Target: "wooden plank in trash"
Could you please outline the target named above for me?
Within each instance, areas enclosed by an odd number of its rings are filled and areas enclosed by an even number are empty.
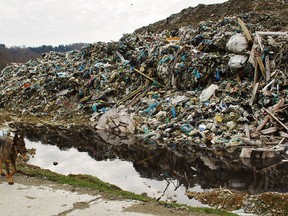
[[[283,131],[279,131],[280,136],[284,138],[288,139],[288,133],[287,133]]]
[[[273,158],[277,156],[276,151],[274,149],[270,149],[256,148],[258,149],[247,147],[243,147],[241,153],[239,157],[242,158],[258,159],[262,159]]]
[[[249,44],[251,45],[253,42],[252,36],[249,31],[245,24],[242,20],[243,19],[237,18],[238,22],[242,29],[244,34],[246,37]]]
[[[278,130],[277,127],[271,127],[260,131],[261,133],[261,134],[265,135],[273,133],[277,131]]]
[[[265,51],[264,50],[264,46],[262,44],[262,40],[261,36],[256,33],[255,38],[256,42],[257,40],[258,45],[260,48],[261,52]]]
[[[288,34],[288,32],[271,32],[267,31],[269,32],[259,31],[254,32],[259,35],[270,36],[287,36]]]
[[[250,139],[250,135],[249,126],[250,125],[246,124],[244,126],[246,138]]]
[[[133,107],[139,100],[145,96],[145,95],[150,89],[149,85],[146,85],[144,89],[141,91],[143,92],[141,92],[136,95],[135,96],[130,102],[127,107],[128,108]]]
[[[254,71],[253,87],[254,88],[259,79],[259,77],[260,77],[258,64],[256,63]]]
[[[256,38],[251,49],[250,54],[248,61],[252,64],[255,69],[257,65],[257,62],[255,60],[255,52],[257,47],[256,40]]]
[[[265,67],[261,59],[261,57],[256,57],[256,60],[260,68],[262,74],[265,79],[266,77],[266,72]]]
[[[171,38],[166,38],[166,41],[170,42],[171,41],[179,41],[180,39],[180,37],[169,37]]]
[[[288,127],[279,120],[272,112],[265,108],[262,108],[273,118],[283,127],[288,131]]]
[[[134,71],[135,71],[143,76],[147,79],[153,82],[162,87],[165,87],[152,78],[140,71],[135,68],[134,67]]]
[[[279,102],[271,107],[270,107],[272,110],[272,112],[276,112],[278,110],[284,105],[285,101],[283,98],[279,100]],[[270,116],[266,115],[268,116],[265,116],[264,120],[261,122],[255,130],[255,132],[259,132],[268,122],[270,120]]]
[[[266,81],[268,82],[270,79],[271,78],[270,65],[269,55],[268,54],[265,58],[265,62],[266,74]]]
[[[252,91],[252,95],[249,102],[249,105],[252,106],[256,96],[258,90],[259,84],[259,82],[257,82],[254,87]]]

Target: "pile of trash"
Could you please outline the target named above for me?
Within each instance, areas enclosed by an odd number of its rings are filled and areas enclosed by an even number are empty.
[[[134,133],[138,139],[150,145],[161,145],[174,146],[194,144],[203,147],[220,146],[224,147],[251,146],[243,150],[241,157],[252,157],[254,151],[261,153],[259,157],[270,157],[272,154],[261,154],[267,151],[282,151],[286,149],[288,134],[288,91],[287,84],[288,36],[287,32],[270,32],[259,23],[248,23],[248,19],[256,19],[257,14],[248,13],[238,17],[226,17],[216,22],[208,21],[202,22],[197,26],[185,26],[171,32],[167,31],[126,34],[117,42],[100,42],[85,46],[81,50],[64,53],[49,52],[40,58],[31,60],[23,64],[15,63],[3,69],[0,76],[0,107],[25,115],[45,116],[50,114],[55,119],[80,115],[90,116],[86,119],[97,129],[118,133]]]

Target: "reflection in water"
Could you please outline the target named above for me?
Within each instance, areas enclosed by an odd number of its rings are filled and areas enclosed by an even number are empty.
[[[142,178],[133,166],[133,163],[118,159],[97,161],[89,156],[87,152],[80,152],[76,149],[72,147],[72,148],[61,151],[57,146],[45,144],[44,146],[41,142],[34,142],[26,139],[27,148],[36,148],[36,156],[30,158],[29,163],[36,165],[49,170],[67,175],[70,174],[88,174],[94,176],[96,176],[102,180],[116,185],[125,190],[137,193],[146,193],[151,197],[159,198],[166,187],[167,186],[166,181],[162,181],[146,178]],[[182,203],[194,206],[199,206],[202,204],[195,200],[189,200],[187,196],[185,196],[185,187],[179,187],[175,192],[174,189],[173,184],[177,185],[177,180],[174,179],[162,198],[162,200],[173,200]],[[195,186],[192,191],[201,191],[200,186]],[[53,162],[58,162],[57,166],[53,166]]]
[[[53,160],[58,160],[59,166],[52,167],[53,161],[48,162],[51,169],[60,169],[65,163],[67,167],[62,169],[72,172],[86,173],[85,170],[93,172],[99,168],[99,172],[91,174],[97,176],[104,180],[115,184],[121,188],[139,193],[153,191],[151,196],[158,198],[164,192],[167,194],[175,194],[181,191],[182,197],[180,195],[175,198],[178,202],[184,195],[186,190],[206,189],[217,188],[221,187],[254,193],[269,191],[287,192],[288,182],[287,163],[282,163],[280,158],[247,161],[239,159],[241,148],[229,149],[229,153],[225,148],[202,148],[191,143],[179,143],[169,146],[165,146],[158,143],[144,142],[145,143],[129,142],[134,138],[124,139],[118,136],[116,144],[109,139],[110,143],[104,142],[99,135],[92,129],[72,126],[68,129],[42,125],[31,125],[19,123],[12,126],[15,128],[22,128],[30,141],[41,141],[43,144],[47,143],[55,145],[60,149],[65,151],[59,151]],[[49,145],[41,145],[38,143],[39,148],[37,154],[45,154],[38,159],[41,160],[49,160],[47,155],[50,150],[41,148]],[[75,153],[75,155],[69,157],[62,161],[66,153]],[[90,159],[80,159],[80,155],[84,155]],[[79,171],[72,170],[76,167],[81,167]],[[91,160],[91,164],[83,164],[84,162]],[[167,184],[170,184],[166,192],[165,190]],[[136,188],[142,188],[138,192]],[[124,181],[123,186],[119,183]]]

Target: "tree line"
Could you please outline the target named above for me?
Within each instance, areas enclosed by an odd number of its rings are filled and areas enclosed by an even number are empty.
[[[5,44],[0,44],[0,71],[8,65],[13,62],[22,62],[20,63],[26,62],[32,59],[40,57],[43,53],[46,53],[51,51],[60,52],[65,52],[73,50],[77,50],[81,49],[84,45],[87,45],[84,43],[73,43],[75,44],[64,45],[54,46],[48,45],[44,45],[37,47],[20,47],[16,46],[7,48]]]

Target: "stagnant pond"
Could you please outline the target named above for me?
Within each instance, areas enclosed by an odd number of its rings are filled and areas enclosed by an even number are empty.
[[[140,194],[145,192],[149,197],[160,198],[163,200],[175,201],[194,206],[200,206],[201,203],[193,199],[189,199],[185,194],[185,187],[182,185],[179,186],[179,181],[175,179],[159,180],[153,179],[153,177],[149,178],[141,177],[139,173],[135,169],[132,162],[122,160],[118,158],[112,159],[106,159],[101,161],[97,161],[90,156],[87,152],[79,152],[77,149],[73,148],[62,150],[56,146],[47,144],[44,145],[40,142],[35,142],[26,140],[26,144],[29,149],[33,148],[36,149],[36,153],[34,157],[31,157],[28,163],[59,173],[67,175],[70,174],[88,174],[97,177],[102,180],[118,186],[122,189]],[[197,191],[203,191],[199,185],[196,185],[189,190]],[[54,165],[56,161],[58,165]],[[175,190],[176,186],[178,190]]]
[[[87,174],[98,177],[102,180],[116,185],[125,190],[141,194],[145,193],[149,196],[163,200],[174,201],[194,206],[202,205],[197,200],[187,198],[185,191],[203,191],[221,187],[239,191],[244,191],[254,194],[269,191],[288,192],[288,163],[283,163],[280,157],[262,160],[244,160],[239,158],[241,147],[230,148],[195,145],[191,143],[175,143],[168,145],[164,145],[146,140],[137,143],[135,137],[120,137],[115,135],[96,132],[88,128],[75,127],[63,128],[41,125],[15,124],[14,127],[24,129],[27,138],[26,142],[28,148],[36,148],[36,155],[28,162],[62,174]]]

